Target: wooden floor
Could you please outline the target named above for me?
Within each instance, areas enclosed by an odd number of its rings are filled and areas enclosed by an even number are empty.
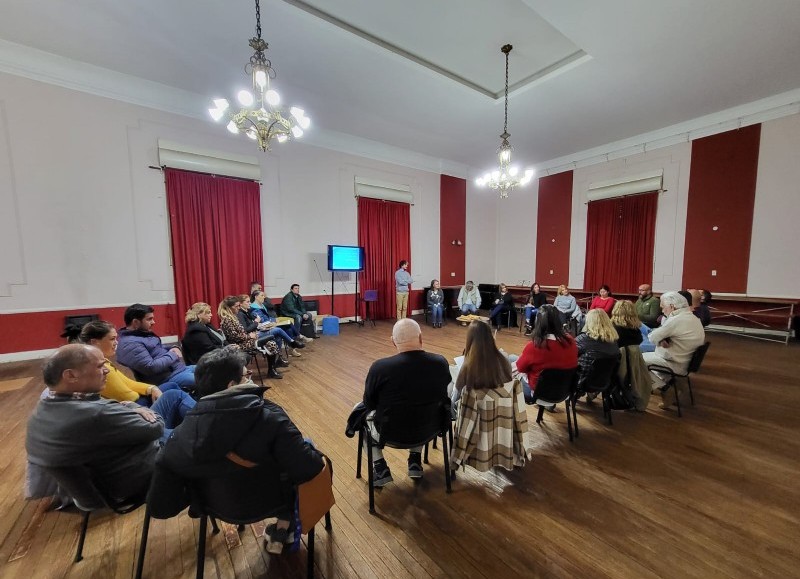
[[[317,528],[316,567],[317,577],[639,577],[800,577],[800,442],[797,416],[800,403],[798,344],[787,346],[709,333],[712,345],[701,373],[693,380],[697,404],[678,419],[675,413],[658,410],[655,398],[647,414],[615,413],[613,427],[605,426],[599,405],[579,403],[580,439],[568,442],[564,411],[547,415],[542,426],[529,422],[536,448],[534,461],[522,470],[485,475],[460,471],[451,495],[445,494],[440,452],[433,451],[422,482],[415,484],[405,476],[405,454],[390,449],[385,452],[396,482],[375,493],[378,516],[368,514],[366,479],[355,480],[356,442],[343,436],[350,407],[360,399],[369,363],[393,352],[388,321],[372,327],[343,326],[339,336],[321,338],[303,352],[269,394],[334,462],[336,505],[332,512],[333,532]],[[0,366],[0,578],[132,577],[143,513],[92,518],[82,563],[72,564],[80,519],[75,512],[47,511],[47,501],[27,502],[22,498],[25,423],[42,387],[35,363]],[[205,577],[302,577],[306,573],[305,546],[296,554],[269,557],[262,547],[263,524],[249,526],[239,536],[232,527],[209,539]],[[184,514],[167,521],[153,521],[146,557],[145,578],[194,577],[198,524]],[[425,348],[451,358],[463,349],[465,329],[452,322],[441,330],[424,329]],[[526,342],[515,330],[503,330],[497,340],[507,351],[519,353]]]

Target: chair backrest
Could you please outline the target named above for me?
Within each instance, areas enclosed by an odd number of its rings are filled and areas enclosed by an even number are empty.
[[[612,376],[615,372],[619,363],[619,353],[615,356],[605,356],[596,358],[592,360],[588,367],[583,369],[579,381],[579,385],[582,390],[586,392],[602,392],[610,388]]]
[[[446,398],[441,401],[423,404],[394,405],[383,410],[381,421],[377,428],[380,434],[380,444],[398,448],[410,448],[423,445],[448,429],[450,425],[450,400]]]
[[[687,373],[694,373],[699,371],[707,351],[710,346],[710,342],[705,342],[704,344],[696,349],[693,354],[688,367]]]
[[[83,466],[71,466],[67,467],[42,467],[42,470],[56,481],[62,492],[72,498],[78,508],[85,511],[97,510],[109,506],[101,491],[93,483],[89,470]]]
[[[368,302],[378,302],[378,290],[371,289],[373,290],[365,290],[364,292],[363,301]]]
[[[577,368],[563,369],[546,368],[540,372],[535,389],[536,399],[554,403],[558,403],[567,399],[575,389],[577,377]]]

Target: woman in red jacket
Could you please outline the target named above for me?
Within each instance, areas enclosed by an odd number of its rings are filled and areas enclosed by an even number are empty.
[[[578,362],[578,353],[576,344],[572,336],[565,332],[558,310],[553,305],[543,305],[538,312],[531,337],[531,342],[526,345],[516,364],[517,370],[526,376],[527,380],[522,380],[526,401],[536,400],[534,391],[541,371],[548,368],[563,369],[577,368]]]
[[[598,293],[599,295],[594,297],[590,305],[589,310],[596,309],[603,309],[610,318],[612,314],[613,308],[616,302],[615,298],[611,297],[611,292],[608,285],[602,285]]]

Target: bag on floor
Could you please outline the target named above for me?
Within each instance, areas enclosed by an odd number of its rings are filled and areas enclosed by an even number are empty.
[[[309,320],[304,320],[301,325],[300,332],[304,337],[312,339],[316,339],[317,335],[315,329],[315,323]]]

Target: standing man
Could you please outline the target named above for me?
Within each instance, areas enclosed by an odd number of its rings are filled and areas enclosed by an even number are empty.
[[[480,293],[474,285],[473,281],[469,280],[461,289],[458,296],[458,305],[462,315],[475,314],[480,307],[481,303]],[[464,321],[461,325],[467,325]]]
[[[409,265],[407,260],[402,260],[397,271],[395,272],[396,290],[397,316],[398,320],[405,318],[407,315],[408,300],[412,278],[407,270]]]
[[[641,284],[638,289],[639,297],[635,304],[635,309],[640,320],[646,325],[651,328],[658,327],[658,319],[661,314],[660,302],[659,298],[655,297],[652,292],[650,284]]]
[[[283,297],[281,308],[283,315],[294,318],[295,322],[295,328],[300,334],[302,324],[307,322],[313,324],[313,317],[306,309],[302,297],[299,292],[299,284],[291,284],[290,291]]]
[[[394,405],[419,404],[433,403],[447,399],[447,387],[451,380],[448,363],[442,355],[424,352],[420,326],[415,320],[403,319],[395,323],[392,334],[392,341],[398,353],[393,356],[375,361],[370,368],[366,380],[363,400],[368,412],[366,418],[372,437],[376,442],[380,440],[380,426],[384,413]],[[376,445],[373,450],[374,487],[382,487],[394,480],[380,448]],[[422,478],[421,447],[409,449],[408,476],[413,479]]]

